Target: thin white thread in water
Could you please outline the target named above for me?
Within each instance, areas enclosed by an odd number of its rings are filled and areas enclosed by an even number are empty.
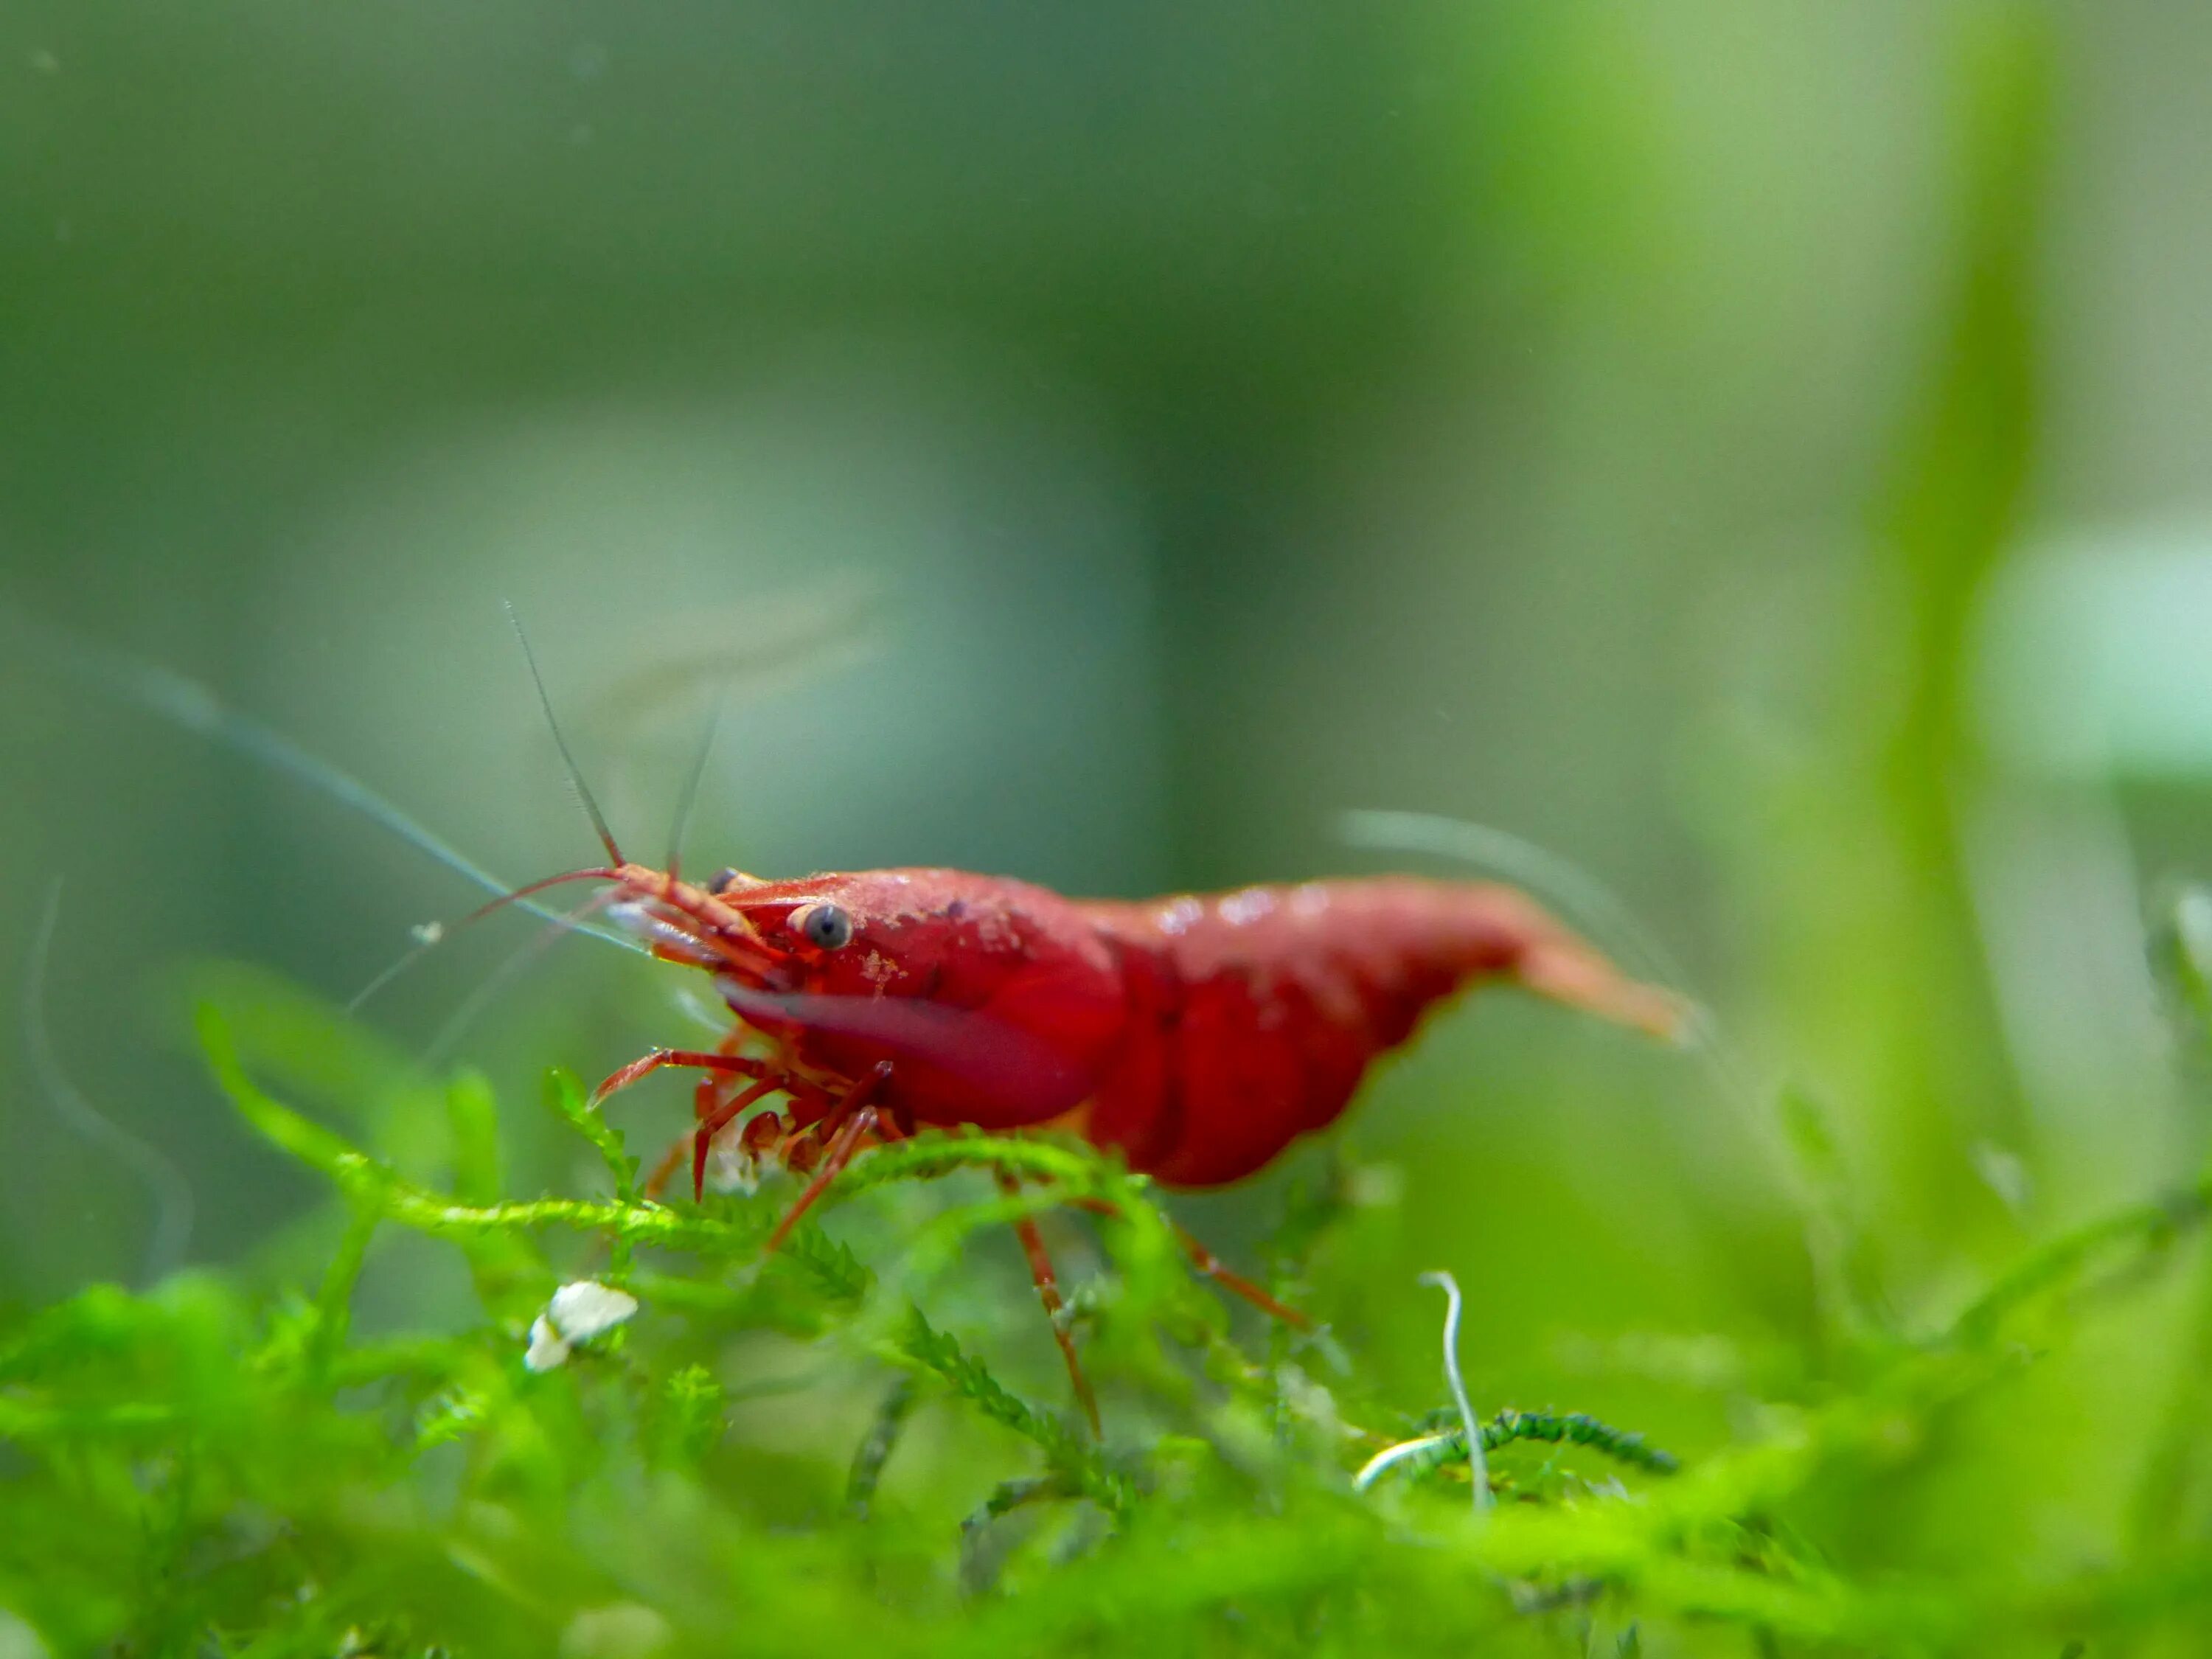
[[[1447,1446],[1453,1437],[1448,1434],[1436,1434],[1396,1443],[1375,1455],[1353,1477],[1354,1490],[1364,1492],[1382,1474],[1399,1463],[1424,1453]]]
[[[1449,1271],[1438,1270],[1421,1273],[1419,1283],[1442,1287],[1449,1299],[1443,1334],[1443,1364],[1447,1380],[1466,1435],[1473,1485],[1473,1507],[1479,1515],[1488,1510],[1492,1502],[1479,1423],[1471,1407],[1462,1375],[1458,1356],[1458,1339],[1463,1304],[1462,1291],[1454,1276]]]

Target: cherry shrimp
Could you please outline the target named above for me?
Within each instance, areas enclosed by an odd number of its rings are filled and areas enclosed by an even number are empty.
[[[776,1164],[808,1178],[766,1243],[772,1253],[852,1159],[870,1147],[933,1128],[1071,1133],[1170,1189],[1217,1188],[1244,1179],[1344,1113],[1375,1060],[1407,1042],[1429,1012],[1478,982],[1502,981],[1658,1037],[1680,1035],[1686,1010],[1676,996],[1635,981],[1532,899],[1510,885],[1393,876],[1261,886],[1137,902],[1073,899],[1020,880],[940,868],[888,869],[771,879],[726,869],[702,884],[626,858],[581,781],[532,658],[529,663],[550,729],[608,860],[503,892],[477,916],[571,883],[593,882],[603,922],[666,962],[706,974],[732,1026],[714,1048],[656,1048],[610,1075],[593,1094],[594,1104],[665,1068],[696,1071],[695,1124],[649,1183],[656,1196],[687,1160],[695,1196],[719,1152],[740,1176]],[[138,701],[175,704],[184,686],[198,727],[359,802],[367,791],[322,762],[295,767],[289,745],[185,682],[133,665]],[[1098,1419],[1042,1235],[1027,1215],[1014,1224],[1083,1411],[1096,1432]],[[1182,1236],[1194,1267],[1273,1316],[1306,1322]],[[489,879],[380,801],[372,815],[475,878]]]

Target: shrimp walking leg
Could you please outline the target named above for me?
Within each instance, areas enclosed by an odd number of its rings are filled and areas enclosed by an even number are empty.
[[[1205,1245],[1178,1224],[1172,1228],[1194,1269],[1269,1316],[1304,1331],[1312,1329],[1310,1316],[1277,1300],[1255,1283],[1224,1266]]]
[[[1103,1428],[1095,1395],[1081,1365],[1067,1322],[1066,1306],[1044,1241],[1033,1217],[1024,1215],[1013,1223],[1031,1273],[1040,1302],[1062,1355],[1074,1390],[1094,1438],[1103,1438]],[[1012,1173],[1000,1169],[994,1173],[1000,1190],[1009,1197],[1018,1194],[1020,1182]]]
[[[695,1202],[702,1197],[707,1165],[713,1142],[718,1134],[750,1106],[781,1086],[775,1079],[764,1079],[756,1082],[727,1102],[702,1113],[690,1134]]]
[[[878,1113],[868,1103],[890,1077],[891,1063],[884,1060],[874,1066],[841,1097],[823,1121],[842,1121],[810,1182],[777,1225],[764,1246],[764,1255],[776,1251],[799,1220],[878,1127]]]
[[[1300,1329],[1311,1330],[1313,1322],[1309,1316],[1280,1302],[1249,1279],[1229,1268],[1205,1245],[1179,1224],[1169,1223],[1194,1269],[1249,1303],[1265,1314]],[[1094,1197],[1076,1197],[1067,1200],[1074,1206],[1096,1214],[1119,1217],[1122,1212],[1111,1201]]]
[[[612,1073],[594,1090],[590,1102],[595,1108],[611,1095],[629,1086],[659,1069],[673,1066],[701,1069],[761,1079],[776,1075],[774,1066],[767,1060],[744,1056],[702,1051],[656,1048]]]

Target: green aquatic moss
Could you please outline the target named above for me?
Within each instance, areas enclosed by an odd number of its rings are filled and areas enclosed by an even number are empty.
[[[1394,1399],[1335,1339],[1249,1321],[1188,1270],[1149,1186],[1079,1145],[938,1135],[868,1153],[774,1258],[761,1249],[789,1193],[659,1205],[643,1200],[623,1136],[556,1073],[544,1103],[603,1164],[606,1196],[505,1196],[498,1104],[471,1073],[445,1085],[448,1177],[420,1182],[270,1093],[227,1020],[207,1009],[199,1032],[213,1075],[253,1132],[326,1177],[325,1267],[305,1279],[186,1273],[139,1295],[96,1285],[58,1305],[12,1311],[0,1343],[0,1593],[15,1652],[284,1655],[1031,1652],[2056,1653],[2064,1642],[2185,1627],[2206,1611],[2212,1556],[2176,1547],[2052,1577],[1864,1565],[1850,1559],[1849,1517],[1903,1513],[1962,1414],[2004,1425],[2020,1383],[2072,1340],[2085,1310],[2138,1291],[2204,1219],[2212,1185],[2200,1182],[2049,1240],[1930,1330],[1905,1333],[1820,1262],[1857,1259],[1837,1174],[1814,1158],[1806,1215],[1835,1364],[1805,1355],[1764,1398],[1739,1384],[1730,1430],[1680,1447],[1577,1410],[1488,1410],[1481,1431],[1498,1504],[1471,1512],[1466,1439],[1439,1374],[1425,1398]],[[1100,1267],[1077,1286],[1073,1316],[1109,1419],[1102,1445],[1069,1407],[1027,1285],[977,1267],[967,1246],[994,1223],[1081,1198],[1110,1202]],[[1294,1194],[1267,1250],[1274,1287],[1303,1297],[1363,1222],[1362,1179],[1340,1166]],[[621,1286],[639,1310],[542,1373],[525,1366],[530,1328],[563,1281]],[[405,1251],[421,1283],[456,1266],[465,1291],[422,1298],[422,1323],[359,1318],[364,1273]],[[1790,1109],[1800,1152],[1824,1145],[1810,1106]],[[1021,1175],[1014,1200],[977,1171]]]

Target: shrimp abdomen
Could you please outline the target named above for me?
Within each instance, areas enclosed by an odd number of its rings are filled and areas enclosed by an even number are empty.
[[[1176,1187],[1228,1184],[1263,1167],[1300,1135],[1328,1127],[1346,1109],[1374,1059],[1406,1042],[1429,1009],[1477,980],[1504,979],[1607,1018],[1651,1030],[1671,1031],[1680,1015],[1671,998],[1633,981],[1527,896],[1506,887],[1392,878],[1255,889],[1146,904],[1093,906],[1094,921],[1121,951],[1131,986],[1132,1026],[1122,1064],[1092,1104],[1084,1127],[1094,1140],[1121,1149],[1133,1168]]]

